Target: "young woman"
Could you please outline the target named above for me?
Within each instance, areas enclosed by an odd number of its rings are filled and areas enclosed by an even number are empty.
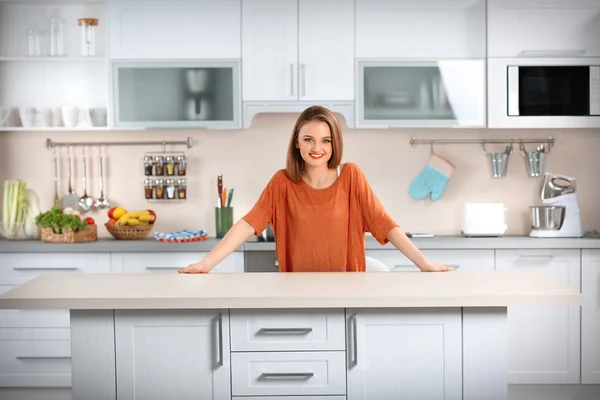
[[[226,235],[204,259],[177,271],[181,273],[206,273],[252,236],[260,233],[271,223],[276,241],[276,254],[281,272],[343,271],[365,271],[365,232],[370,232],[382,246],[389,241],[423,271],[434,272],[451,270],[446,266],[430,262],[412,243],[386,212],[358,167],[352,163],[341,164],[343,143],[340,126],[334,114],[324,107],[314,106],[303,111],[295,124],[288,149],[286,168],[275,173],[255,205],[242,219],[235,223]]]

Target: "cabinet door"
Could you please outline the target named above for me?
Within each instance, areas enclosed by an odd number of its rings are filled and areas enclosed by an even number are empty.
[[[583,300],[582,309],[582,384],[600,384],[600,250],[583,250],[582,255],[582,288],[581,288]]]
[[[240,58],[240,0],[111,0],[109,9],[110,37],[110,56],[114,59],[207,59]]]
[[[547,57],[576,57],[580,56],[591,57],[600,56],[600,22],[600,3],[596,0],[552,0],[548,1],[530,0],[489,0],[488,11],[488,57],[526,57],[530,56]]]
[[[455,271],[464,271],[483,270],[494,271],[494,250],[423,250],[422,252],[431,262],[438,262],[450,267]],[[409,259],[400,252],[395,250],[367,250],[366,255],[382,262],[392,271],[401,272],[416,272],[421,271]]]
[[[299,25],[298,29],[299,53],[299,100],[315,100],[319,101],[334,100],[354,100],[354,3],[350,0],[299,0]]]
[[[115,310],[115,338],[118,400],[149,399],[201,399],[222,400],[231,399],[230,376],[229,330],[228,315],[215,312],[195,310]]]
[[[508,378],[509,384],[579,384],[580,368],[580,307],[575,306],[545,307],[508,307],[509,373]],[[580,250],[496,250],[496,267],[497,271],[516,270],[541,270],[554,276],[575,290],[580,290]]]
[[[348,400],[393,399],[435,399],[458,400],[462,399],[462,359],[461,310],[457,308],[443,309],[363,310],[347,310],[348,336],[347,352],[348,351],[347,394]]]
[[[297,0],[245,0],[242,4],[242,61],[243,100],[298,100],[298,95],[298,5]]]
[[[356,0],[356,58],[484,58],[486,54],[485,0],[418,1],[412,0]]]
[[[418,127],[435,126],[458,127],[485,127],[485,60],[456,60],[420,61],[369,61],[359,60],[357,64],[357,97],[356,105],[357,125],[361,127]]]
[[[166,253],[111,253],[111,260],[112,271],[118,273],[176,273],[177,270],[202,260],[208,253],[202,252],[176,252]],[[212,269],[210,273],[231,273],[244,272],[243,252],[234,252]]]

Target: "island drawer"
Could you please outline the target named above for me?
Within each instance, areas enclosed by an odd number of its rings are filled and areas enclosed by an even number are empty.
[[[0,253],[0,280],[13,277],[27,277],[31,279],[43,274],[56,273],[62,274],[67,273],[110,273],[110,254],[106,253]]]
[[[345,318],[343,309],[325,310],[321,309],[311,310],[231,310],[230,318],[231,334],[231,351],[299,351],[322,350],[345,350]]]
[[[67,388],[71,387],[71,359],[70,330],[66,328],[52,329],[0,329],[0,387],[22,387]]]
[[[346,395],[346,362],[345,352],[338,351],[336,352],[259,352],[231,353],[232,383],[232,396],[265,396],[330,395]]]

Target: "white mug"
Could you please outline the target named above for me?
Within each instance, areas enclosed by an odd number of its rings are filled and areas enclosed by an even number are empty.
[[[5,127],[10,126],[11,108],[9,107],[0,107],[0,127]]]
[[[19,107],[19,114],[21,121],[23,127],[30,127],[34,126],[36,114],[36,109],[32,107]]]
[[[90,113],[88,109],[81,108],[80,110],[79,108],[77,128],[78,127],[85,127],[83,128],[93,127],[92,122],[90,117]]]
[[[98,108],[94,108],[90,109],[90,114],[93,125],[97,127],[103,127],[107,126],[107,112],[106,108],[100,107]]]
[[[61,107],[54,107],[51,109],[52,115],[52,126],[56,127],[60,127],[64,125],[63,123],[62,112]]]
[[[39,127],[44,127],[51,126],[51,116],[52,118],[51,109],[49,108],[37,108],[36,110],[35,108],[34,126]]]
[[[62,113],[62,117],[63,123],[65,127],[73,127],[77,126],[79,118],[79,109],[74,106],[62,106],[61,109]]]

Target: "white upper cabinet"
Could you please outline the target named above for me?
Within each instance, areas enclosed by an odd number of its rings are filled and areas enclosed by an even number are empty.
[[[600,56],[600,2],[596,0],[488,0],[488,57],[576,57],[580,56],[587,57]]]
[[[299,0],[299,31],[298,35],[299,51],[299,99],[304,100],[354,100],[354,7],[352,1],[344,0]]]
[[[354,3],[350,0],[245,0],[242,4],[242,47],[243,101],[307,101],[354,100]]]
[[[240,0],[111,0],[109,8],[110,57],[114,59],[207,59],[240,58]]]
[[[297,67],[298,53],[298,9],[297,0],[254,0],[242,2],[242,64],[243,100],[292,100],[297,99],[298,93]]]
[[[356,0],[356,58],[485,58],[486,53],[485,42],[485,0]]]

